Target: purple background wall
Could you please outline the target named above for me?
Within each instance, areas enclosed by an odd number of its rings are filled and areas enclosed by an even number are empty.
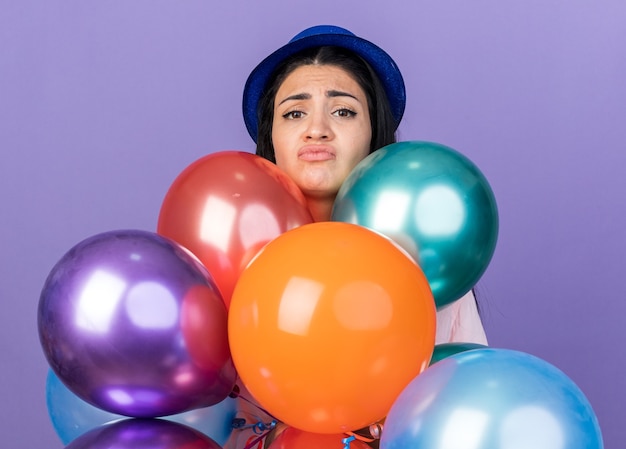
[[[479,287],[487,332],[493,346],[521,350],[538,356],[562,369],[585,391],[599,417],[607,447],[619,447],[626,437],[624,321],[626,310],[623,294],[626,245],[626,174],[626,3],[621,0],[442,1],[319,0],[305,3],[275,1],[47,0],[2,1],[0,5],[0,301],[1,382],[0,435],[4,445],[19,448],[60,448],[45,407],[46,364],[37,336],[36,309],[42,283],[55,262],[72,246],[92,234],[122,228],[154,230],[161,201],[171,182],[188,164],[209,152],[227,149],[253,150],[240,115],[241,90],[248,72],[263,57],[306,26],[321,23],[338,23],[379,44],[395,57],[407,80],[408,107],[400,132],[400,140],[424,139],[448,144],[469,156],[489,178],[500,206],[501,232],[496,254]]]

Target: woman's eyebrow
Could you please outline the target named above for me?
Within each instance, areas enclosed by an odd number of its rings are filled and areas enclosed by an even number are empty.
[[[330,90],[326,92],[326,97],[330,98],[339,97],[349,97],[359,101],[359,99],[354,95],[350,93],[344,91],[334,90]],[[307,93],[297,93],[299,94],[294,94],[287,97],[280,101],[277,105],[281,105],[287,101],[296,100],[306,100],[311,99],[311,94]]]
[[[354,99],[358,101],[360,100],[354,95],[347,92],[335,90],[330,90],[326,92],[326,96],[330,98],[337,97],[341,97],[346,96]]]
[[[311,95],[307,93],[298,93],[300,94],[296,94],[288,96],[278,103],[279,106],[287,101],[294,100],[307,100],[311,98]]]

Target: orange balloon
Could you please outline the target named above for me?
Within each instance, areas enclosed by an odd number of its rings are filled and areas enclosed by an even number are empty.
[[[288,427],[269,445],[268,449],[344,449],[345,445],[342,441],[348,436],[344,434],[322,434],[307,432],[292,427]],[[362,441],[356,440],[350,441],[350,449],[370,449],[369,445]]]
[[[222,151],[205,156],[188,166],[175,180],[169,189],[162,204],[158,221],[157,232],[178,242],[197,256],[213,277],[228,308],[234,286],[242,270],[264,245],[285,231],[313,221],[307,207],[305,198],[294,182],[274,164],[254,154],[235,151]]]
[[[420,268],[388,238],[360,226],[341,222],[320,222],[306,225],[282,234],[267,245],[243,272],[234,291],[229,311],[228,328],[231,353],[241,379],[254,398],[271,414],[288,425],[313,433],[340,433],[364,427],[384,417],[403,388],[428,365],[434,346],[436,313],[434,300],[428,282]]]

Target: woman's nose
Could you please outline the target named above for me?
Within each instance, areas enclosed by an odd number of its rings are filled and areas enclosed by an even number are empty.
[[[307,127],[305,131],[305,136],[307,140],[327,140],[331,139],[333,135],[332,128],[330,124],[329,118],[322,114],[311,116]]]

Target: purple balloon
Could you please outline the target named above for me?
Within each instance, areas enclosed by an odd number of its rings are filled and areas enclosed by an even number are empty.
[[[68,445],[65,449],[195,449],[222,449],[217,443],[205,435],[186,426],[169,421],[157,419],[126,419],[96,428],[84,434]]]
[[[211,276],[191,253],[173,241],[154,233],[135,230],[119,230],[96,235],[77,244],[54,266],[43,287],[38,308],[38,325],[41,344],[52,369],[62,382],[77,396],[97,407],[110,412],[133,417],[155,417],[175,414],[216,404],[228,396],[235,384],[236,374],[228,346],[226,306]]]

